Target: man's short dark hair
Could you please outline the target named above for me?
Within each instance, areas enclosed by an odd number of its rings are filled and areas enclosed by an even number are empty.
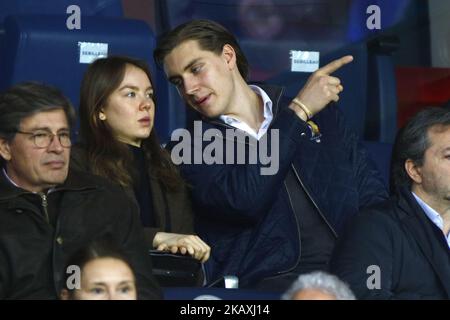
[[[246,80],[248,80],[249,69],[247,60],[234,35],[221,25],[215,22],[208,20],[204,20],[198,19],[182,24],[165,34],[161,36],[158,42],[157,47],[154,52],[154,58],[157,64],[162,67],[166,56],[176,47],[187,40],[196,40],[202,50],[210,51],[219,54],[222,52],[224,45],[228,44],[232,46],[236,53],[237,66],[242,77]]]
[[[433,108],[428,108],[420,112],[413,117],[408,122],[398,133],[394,144],[391,165],[391,191],[395,192],[398,187],[407,187],[411,190],[412,180],[407,173],[404,166],[406,160],[410,159],[418,166],[422,166],[424,161],[424,157],[426,150],[430,147],[429,134],[429,130],[433,127],[440,127],[444,128],[450,125],[450,110],[442,108],[435,107]]]
[[[22,120],[37,113],[61,109],[65,112],[70,127],[75,121],[75,112],[69,100],[64,96],[60,90],[55,87],[36,82],[25,82],[11,87],[0,95],[0,137],[9,141],[13,139],[20,126]]]

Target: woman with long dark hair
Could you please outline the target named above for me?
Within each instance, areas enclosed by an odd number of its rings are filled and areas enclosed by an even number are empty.
[[[81,143],[73,148],[72,153],[71,166],[77,169],[86,170],[110,180],[122,186],[127,194],[136,201],[141,213],[141,218],[149,248],[177,253],[188,254],[203,262],[209,258],[211,248],[193,233],[193,217],[188,189],[171,160],[168,152],[161,148],[153,126],[155,111],[155,97],[149,69],[145,62],[127,57],[114,56],[96,60],[88,68],[82,81],[80,99],[80,133]]]
[[[107,237],[102,237],[91,242],[77,251],[70,257],[67,265],[64,271],[65,281],[59,297],[63,300],[136,300],[138,296],[135,274],[129,260],[116,243]]]

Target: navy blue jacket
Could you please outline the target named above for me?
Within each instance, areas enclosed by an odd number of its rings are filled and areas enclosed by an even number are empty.
[[[297,177],[315,206],[337,237],[347,219],[362,208],[387,198],[386,187],[374,166],[367,157],[367,153],[359,145],[357,136],[345,126],[341,112],[333,105],[329,106],[314,117],[314,121],[319,125],[322,135],[319,143],[311,139],[311,131],[304,121],[300,119],[287,107],[289,103],[282,98],[282,88],[262,86],[273,102],[274,120],[269,128],[279,130],[279,171],[274,175],[261,175],[262,164],[181,164],[181,172],[193,189],[194,210],[196,217],[196,230],[200,235],[212,248],[212,256],[206,264],[207,280],[212,281],[226,274],[238,275],[242,287],[253,285],[263,278],[287,272],[293,269],[299,261],[300,253],[300,234],[290,198],[296,195],[296,190],[287,190],[285,178],[289,170],[294,169]],[[209,129],[215,129],[224,136],[227,129],[235,129],[216,119],[202,121],[202,134]],[[195,143],[191,141],[191,153],[204,150],[212,142]],[[260,143],[255,140],[247,143],[247,148]],[[270,140],[272,133],[269,129],[266,137]],[[220,140],[220,133],[215,137]]]
[[[405,188],[399,190],[396,196],[373,207],[358,216],[348,225],[348,229],[339,240],[331,261],[331,270],[350,285],[358,299],[450,299],[450,251],[443,232],[430,221],[409,190]]]

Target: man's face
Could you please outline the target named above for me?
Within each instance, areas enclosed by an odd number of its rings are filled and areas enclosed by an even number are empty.
[[[413,185],[413,191],[423,198],[432,207],[436,210],[446,210],[450,204],[450,126],[445,127],[441,126],[434,126],[428,130],[428,135],[430,146],[426,151],[424,157],[424,162],[422,166],[417,168],[417,176],[414,180]]]
[[[236,108],[236,84],[233,78],[233,74],[237,71],[234,51],[230,46],[226,45],[220,55],[210,51],[202,50],[199,46],[197,40],[187,40],[176,47],[164,58],[164,66],[165,72],[170,82],[174,84],[185,101],[193,108],[207,117],[214,118],[224,114],[229,114],[233,113],[232,108]]]
[[[20,131],[29,133],[31,134],[17,133],[12,141],[8,142],[4,140],[0,139],[0,151],[1,155],[6,161],[6,170],[8,175],[19,187],[32,192],[39,192],[64,182],[67,177],[70,153],[70,147],[63,147],[60,142],[57,136],[55,136],[48,147],[40,148],[35,145],[33,136],[51,133],[65,135],[70,134],[69,127],[65,113],[62,109],[59,109],[51,111],[38,113],[23,119],[20,124]]]

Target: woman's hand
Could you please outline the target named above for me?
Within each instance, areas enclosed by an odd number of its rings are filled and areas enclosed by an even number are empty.
[[[176,253],[180,253],[184,255],[188,254],[195,258],[203,263],[209,259],[210,255],[211,248],[202,240],[196,235],[189,235],[173,233],[157,232],[153,240],[153,247],[160,251],[169,251],[174,254]]]

